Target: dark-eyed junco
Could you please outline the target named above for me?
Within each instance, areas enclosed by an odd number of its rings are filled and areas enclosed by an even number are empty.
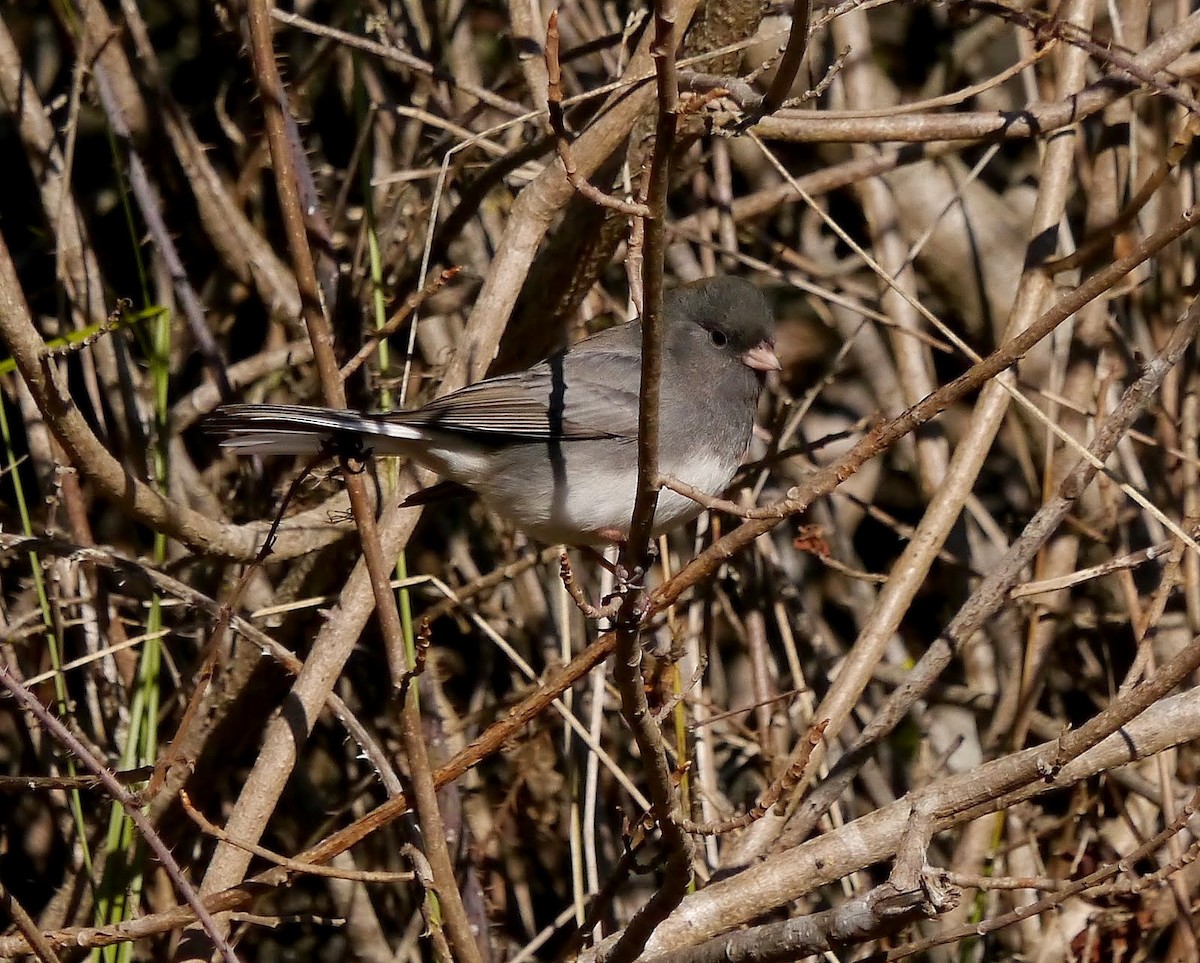
[[[225,436],[222,445],[247,453],[316,454],[326,443],[346,441],[379,454],[405,456],[478,493],[491,508],[537,539],[552,544],[597,545],[626,539],[635,500],[641,343],[640,323],[636,321],[599,332],[523,372],[490,378],[447,395],[418,409],[375,414],[318,407],[244,404],[220,407],[205,422],[207,430]],[[764,373],[781,367],[773,349],[774,320],[765,298],[750,282],[718,276],[677,287],[664,296],[664,334],[660,394],[659,471],[713,496],[727,488],[748,448]],[[664,489],[658,499],[654,528],[656,535],[694,518],[701,508],[694,500]]]

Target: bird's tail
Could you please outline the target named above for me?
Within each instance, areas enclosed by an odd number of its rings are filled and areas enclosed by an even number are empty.
[[[343,443],[384,454],[404,454],[409,444],[422,438],[421,430],[392,416],[376,415],[348,409],[262,404],[232,404],[219,407],[203,420],[202,427],[206,432],[223,437],[220,444],[244,454],[281,454],[314,455],[328,443]]]

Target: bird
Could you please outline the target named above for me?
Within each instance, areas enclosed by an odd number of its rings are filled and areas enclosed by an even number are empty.
[[[322,407],[267,404],[227,404],[216,409],[205,419],[205,431],[221,437],[220,445],[242,454],[314,455],[343,446],[380,455],[406,456],[452,483],[474,491],[488,507],[539,542],[597,549],[628,540],[637,488],[641,323],[639,318],[592,335],[524,371],[486,378],[415,409],[375,413]],[[731,276],[716,276],[677,286],[664,293],[659,411],[659,472],[712,497],[725,492],[748,451],[759,398],[768,372],[781,369],[774,347],[775,320],[766,298],[751,282]],[[656,537],[694,519],[703,507],[693,499],[665,488],[659,493],[652,529]]]

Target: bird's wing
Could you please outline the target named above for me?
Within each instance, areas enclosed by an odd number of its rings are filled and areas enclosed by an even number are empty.
[[[627,330],[611,329],[523,372],[491,378],[449,394],[417,410],[390,414],[382,417],[427,428],[481,436],[492,440],[547,441],[637,437],[639,365],[636,355],[629,352]],[[612,331],[623,336],[604,338]]]

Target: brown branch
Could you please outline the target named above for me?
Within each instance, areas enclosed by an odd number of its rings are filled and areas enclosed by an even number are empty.
[[[120,4],[124,20],[123,29],[136,55],[138,79],[150,88],[152,95],[149,100],[157,109],[159,122],[164,129],[182,169],[187,172],[186,186],[194,196],[200,223],[227,269],[243,283],[253,286],[266,307],[274,317],[291,320],[298,315],[300,307],[295,280],[273,246],[254,224],[191,123],[191,116],[174,98],[138,4],[133,0],[125,0]],[[96,0],[89,0],[89,17],[104,17],[103,5]],[[125,60],[125,47],[121,42],[109,46]]]
[[[1092,458],[1080,458],[1074,469],[1066,475],[1056,495],[1044,503],[1000,561],[992,569],[940,636],[930,645],[904,683],[891,694],[821,786],[808,799],[787,831],[791,838],[803,838],[841,794],[865,761],[871,748],[893,730],[915,702],[927,692],[967,640],[1003,606],[1012,585],[1052,533],[1058,528],[1068,511],[1100,469],[1130,425],[1150,403],[1168,373],[1200,330],[1200,299],[1195,300],[1173,331],[1166,345],[1127,391],[1112,414],[1098,427],[1088,450]]]
[[[797,0],[794,6],[788,39],[775,75],[757,110],[762,115],[772,114],[781,107],[787,98],[805,55],[809,33],[810,0]]]
[[[572,156],[569,137],[565,123],[561,85],[561,69],[559,57],[558,13],[556,9],[549,15],[544,52],[548,78],[547,87],[547,97],[550,126],[554,136],[555,148],[568,180],[581,195],[601,206],[631,217],[648,217],[650,212],[646,205],[627,201],[610,195],[598,188],[580,174]]]
[[[673,0],[658,0],[655,6],[655,32],[651,50],[656,65],[658,111],[655,142],[645,196],[652,215],[645,220],[641,341],[642,367],[639,396],[637,489],[628,541],[621,556],[626,572],[645,572],[650,562],[649,550],[658,497],[659,411],[663,332],[663,269],[667,235],[665,229],[671,158],[678,128],[678,83],[675,60],[678,45],[677,14]],[[651,813],[662,834],[666,855],[662,885],[631,919],[612,955],[616,963],[629,963],[638,957],[657,925],[677,906],[691,884],[694,841],[681,829],[681,802],[660,730],[649,707],[641,670],[640,630],[646,609],[644,592],[627,590],[617,617],[614,680],[621,695],[622,711],[639,748],[652,802]]]
[[[824,95],[844,68],[851,52],[851,48],[847,46],[841,49],[838,54],[826,69],[820,81],[813,88],[808,88],[799,95],[784,102],[783,107],[800,107],[817,99]]]
[[[617,595],[605,600],[599,605],[592,604],[583,589],[575,581],[573,572],[568,555],[564,551],[560,557],[560,578],[566,590],[578,609],[587,619],[596,621],[610,618],[616,615],[621,605],[621,597]]]
[[[7,910],[9,916],[18,931],[28,943],[31,950],[42,963],[61,963],[60,958],[50,943],[43,935],[36,921],[31,917],[11,891],[0,882],[0,906]]]
[[[450,87],[461,91],[477,99],[482,103],[515,117],[523,116],[528,112],[522,104],[503,98],[492,91],[454,76],[451,72],[437,68],[409,52],[397,46],[390,46],[370,40],[365,37],[317,22],[292,12],[272,7],[270,11],[271,17],[281,23],[320,37],[327,38],[352,49],[360,50],[378,58],[385,63],[399,66],[445,83]]]
[[[108,794],[119,804],[136,827],[178,891],[190,908],[217,950],[228,963],[238,963],[238,958],[232,947],[222,934],[221,928],[201,900],[200,896],[184,874],[169,848],[150,822],[136,796],[126,789],[102,761],[12,675],[7,665],[0,660],[0,685],[59,743],[100,780]]]
[[[378,349],[381,343],[401,328],[421,305],[460,273],[461,267],[452,267],[444,270],[429,280],[422,289],[411,294],[400,307],[385,324],[366,333],[364,337],[364,343],[355,355],[340,368],[339,376],[343,382],[352,376]]]
[[[205,318],[202,304],[190,281],[171,233],[166,224],[156,192],[136,147],[120,101],[102,64],[97,62],[92,68],[97,94],[114,136],[120,141],[125,150],[131,192],[165,265],[181,309],[206,365],[221,389],[223,397],[231,397],[231,391],[226,377],[224,357]]]
[[[723,937],[655,957],[655,963],[781,963],[814,954],[822,954],[835,947],[856,946],[894,933],[913,922],[933,918],[958,904],[958,892],[946,888],[935,873],[925,872],[926,854],[933,831],[933,818],[924,799],[915,804],[898,849],[895,864],[887,882],[833,909],[777,923],[753,927],[728,937]]]
[[[661,955],[655,958],[655,963],[785,963],[849,946],[855,946],[893,934],[916,922],[935,917],[941,910],[922,889],[903,891],[888,881],[829,910],[777,923],[748,928],[732,936],[718,938],[695,947]]]
[[[1009,590],[1008,597],[1013,600],[1054,592],[1118,572],[1133,569],[1167,555],[1178,543],[1178,539],[1173,538],[1137,551],[1114,557],[1096,565],[1060,577],[1041,579],[1015,586]]]
[[[683,820],[681,825],[687,832],[700,835],[720,835],[746,828],[759,819],[787,793],[800,782],[813,751],[823,737],[828,724],[827,719],[810,726],[802,746],[802,752],[793,760],[791,765],[764,791],[753,807],[744,813],[723,820],[707,823],[698,823],[688,819]]]
[[[244,850],[288,871],[289,874],[308,875],[366,883],[393,884],[399,882],[411,882],[417,877],[412,871],[395,872],[380,872],[343,870],[321,864],[286,857],[267,848],[247,841],[238,840],[212,822],[194,806],[187,791],[179,792],[179,800],[186,814],[205,833],[220,841]]]
[[[1169,173],[1183,161],[1195,136],[1200,130],[1200,117],[1188,113],[1180,132],[1156,168],[1139,187],[1134,195],[1110,221],[1091,230],[1088,237],[1084,238],[1077,249],[1069,255],[1054,259],[1043,265],[1043,270],[1050,274],[1056,274],[1082,267],[1111,250],[1119,234],[1133,222],[1137,215],[1166,180]]]
[[[1111,42],[1100,43],[1092,39],[1091,32],[1058,16],[1051,16],[1035,10],[1021,10],[988,0],[957,0],[961,6],[973,7],[1018,25],[1032,33],[1038,43],[1044,44],[1056,39],[1082,50],[1094,59],[1108,65],[1151,88],[1161,95],[1177,102],[1191,114],[1200,116],[1200,103],[1183,91],[1175,88],[1167,81],[1156,76],[1160,71],[1143,67],[1127,50],[1123,51]],[[1128,78],[1111,78],[1124,80]]]
[[[555,547],[549,547],[538,552],[534,552],[498,568],[466,584],[454,589],[455,598],[443,598],[424,612],[424,617],[432,622],[454,611],[461,603],[484,593],[514,579],[519,575],[542,564],[548,563],[562,553]]]
[[[343,458],[345,485],[355,518],[379,623],[385,643],[393,685],[403,697],[401,734],[409,769],[409,779],[423,836],[424,851],[432,867],[449,940],[459,963],[480,963],[479,949],[459,893],[440,812],[414,691],[404,685],[408,670],[404,631],[390,581],[391,562],[384,557],[371,501],[363,477],[346,471]],[[273,47],[270,0],[250,0],[247,15],[254,71],[262,99],[280,209],[301,299],[302,310],[327,405],[345,408],[345,393],[333,348],[334,335],[321,307],[320,294],[298,194],[282,85]],[[245,855],[217,873],[218,855],[206,876],[222,880],[245,871]]]

